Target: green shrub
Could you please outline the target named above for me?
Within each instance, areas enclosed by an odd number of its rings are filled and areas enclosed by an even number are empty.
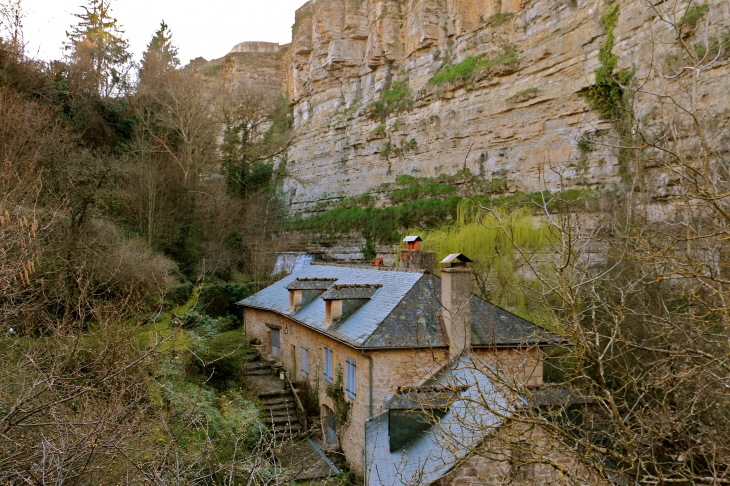
[[[211,77],[216,75],[220,69],[220,65],[215,65],[213,66],[208,66],[203,69],[203,73],[206,77],[207,76]]]
[[[432,197],[442,196],[448,194],[452,194],[456,191],[456,187],[449,184],[440,184],[433,182],[429,182],[424,185],[422,190],[423,194],[427,196]]]
[[[179,458],[184,464],[187,458],[196,458],[205,453],[212,462],[224,463],[231,458],[236,451],[241,454],[241,445],[252,451],[261,439],[261,429],[265,428],[255,404],[245,398],[235,389],[226,389],[225,400],[211,388],[181,378],[177,367],[172,368],[168,365],[161,365],[162,369],[167,371],[167,377],[161,377],[164,385],[160,390],[161,399],[166,405],[171,431],[185,448],[186,453]],[[164,432],[159,428],[153,427],[150,433],[154,436]]]
[[[414,103],[411,97],[411,92],[408,86],[408,79],[393,83],[381,92],[381,99],[373,102],[368,106],[366,111],[369,116],[384,122],[391,113],[397,114],[410,109]]]
[[[227,283],[201,288],[199,293],[200,303],[205,313],[212,317],[220,317],[230,315],[238,315],[241,311],[235,304],[239,301],[244,299],[254,293],[254,289],[252,284],[242,285],[235,283]]]
[[[342,367],[338,366],[336,373],[336,377],[334,382],[326,386],[326,395],[332,399],[333,403],[333,414],[338,430],[349,424],[351,404],[345,397],[345,393],[343,383],[343,378]]]
[[[377,255],[377,251],[374,243],[372,237],[367,236],[365,243],[361,250],[363,254],[363,259],[368,262],[373,261]]]
[[[708,8],[708,4],[704,3],[688,10],[682,18],[679,23],[682,26],[692,27],[697,21],[705,10]]]
[[[165,295],[166,300],[172,304],[178,306],[186,303],[192,294],[193,290],[193,284],[189,282],[182,284],[173,286],[168,289]]]
[[[255,352],[250,348],[248,340],[241,331],[229,331],[217,335],[194,346],[192,351],[185,358],[186,371],[188,375],[201,377],[214,387],[221,388],[240,380],[245,373],[244,365],[255,356]]]
[[[518,58],[513,47],[509,46],[504,48],[503,52],[499,56],[488,58],[484,55],[470,56],[457,64],[443,67],[430,82],[430,84],[455,83],[468,83],[474,80],[481,74],[501,65],[517,62]]]
[[[441,69],[439,73],[431,80],[431,84],[438,84],[457,81],[465,81],[473,76],[476,70],[482,56],[468,56],[466,59],[455,65],[448,66]]]
[[[510,97],[507,99],[517,99],[518,101],[522,99],[527,99],[533,97],[539,90],[538,88],[534,87],[532,87],[521,91]]]
[[[371,133],[378,135],[383,134],[385,131],[385,126],[383,125],[379,125],[371,131],[373,132]]]
[[[624,118],[627,106],[623,86],[627,85],[633,77],[634,69],[615,72],[618,60],[618,56],[612,53],[615,40],[614,31],[619,19],[619,3],[610,3],[611,7],[602,18],[602,22],[606,29],[606,39],[599,49],[598,59],[600,64],[595,71],[595,83],[581,95],[603,119],[614,120],[617,129],[622,133],[623,130],[619,121]]]
[[[296,387],[298,390],[298,395],[308,417],[315,417],[319,416],[320,412],[319,393],[318,384],[313,385],[310,381],[306,379],[295,383]]]
[[[411,151],[416,149],[418,145],[417,141],[413,138],[405,141],[402,148],[404,152],[406,152]]]
[[[487,22],[490,26],[494,27],[498,27],[504,24],[511,19],[513,15],[499,12],[490,17]]]
[[[418,183],[414,183],[405,188],[396,190],[391,193],[389,197],[393,203],[399,203],[407,201],[414,200],[420,198],[421,194],[421,187]]]
[[[373,205],[375,201],[375,199],[372,195],[368,194],[362,194],[362,195],[350,197],[344,199],[339,202],[339,207],[343,208],[360,207],[367,207]]]
[[[184,329],[194,330],[197,335],[208,338],[214,337],[224,330],[220,321],[204,314],[200,314],[196,312],[188,312],[180,321],[180,326]]]
[[[391,142],[389,141],[388,141],[380,152],[380,156],[386,159],[388,159],[390,155],[394,150]]]

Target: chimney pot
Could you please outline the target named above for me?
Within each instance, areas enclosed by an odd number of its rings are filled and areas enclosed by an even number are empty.
[[[435,254],[430,252],[425,252],[420,250],[420,243],[423,239],[419,236],[406,236],[403,241],[406,243],[406,248],[401,251],[400,265],[401,269],[406,269],[421,270],[427,273],[433,273],[435,262]]]
[[[406,249],[409,250],[420,250],[420,243],[423,239],[419,236],[415,235],[411,236],[406,236],[403,241],[406,243]]]

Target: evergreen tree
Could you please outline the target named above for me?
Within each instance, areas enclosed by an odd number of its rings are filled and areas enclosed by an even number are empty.
[[[163,77],[168,73],[178,68],[181,63],[178,57],[178,49],[172,42],[172,35],[167,24],[163,20],[147,46],[147,50],[143,54],[139,76],[141,84],[148,84]]]
[[[79,20],[78,24],[72,27],[70,32],[65,33],[69,40],[65,49],[72,51],[71,58],[73,63],[79,69],[81,79],[85,81],[84,86],[97,92],[102,96],[108,96],[117,90],[123,88],[126,82],[126,75],[124,68],[131,58],[128,42],[122,37],[123,31],[119,28],[117,19],[111,17],[110,4],[112,0],[87,0],[89,5],[80,7],[85,11],[80,14],[74,14]]]

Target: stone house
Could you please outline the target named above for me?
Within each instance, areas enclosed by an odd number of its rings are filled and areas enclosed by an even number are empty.
[[[279,360],[294,381],[307,380],[318,390],[325,443],[341,450],[354,471],[365,477],[366,484],[407,484],[418,474],[420,483],[427,484],[454,473],[454,464],[464,462],[470,451],[485,441],[483,426],[472,432],[458,431],[471,437],[454,450],[441,444],[432,430],[433,420],[413,420],[413,416],[398,414],[425,408],[408,397],[408,393],[439,389],[450,400],[445,412],[429,416],[444,424],[465,418],[454,416],[463,398],[473,393],[508,412],[510,405],[490,378],[499,375],[520,384],[534,387],[542,384],[544,348],[562,342],[562,338],[472,294],[471,269],[467,267],[468,259],[459,253],[444,260],[440,278],[433,273],[433,255],[419,250],[417,238],[412,238],[402,256],[399,270],[361,265],[311,264],[238,303],[243,307],[245,334],[265,345],[265,353]],[[346,398],[350,405],[349,420],[338,427],[333,415],[336,405],[324,390],[327,385],[336,382],[340,373]],[[479,424],[498,422],[498,418],[486,410],[471,410],[468,418]],[[442,451],[436,460],[434,450]]]

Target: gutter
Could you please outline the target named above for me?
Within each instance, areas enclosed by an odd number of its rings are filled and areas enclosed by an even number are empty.
[[[361,348],[361,356],[368,358],[369,362],[369,416],[368,421],[373,419],[373,358],[371,355],[365,354],[365,350]]]
[[[373,358],[371,355],[365,354],[365,350],[361,348],[361,355],[369,360],[369,417],[363,424],[363,439],[364,443],[363,448],[363,468],[364,482],[365,486],[368,486],[368,475],[367,452],[367,423],[373,419]]]

